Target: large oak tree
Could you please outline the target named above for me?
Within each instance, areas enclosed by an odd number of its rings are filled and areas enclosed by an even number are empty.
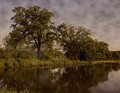
[[[54,22],[51,21],[51,17],[55,16],[52,14],[54,13],[49,12],[47,9],[36,6],[32,6],[34,7],[30,7],[27,9],[23,7],[16,7],[12,10],[15,14],[11,19],[13,23],[11,26],[13,29],[13,31],[8,35],[10,35],[10,39],[13,43],[14,44],[16,43],[17,46],[17,43],[22,42],[25,46],[25,43],[30,44],[34,44],[37,50],[37,58],[41,59],[41,48],[42,44],[46,44],[52,41],[53,40],[54,32]]]

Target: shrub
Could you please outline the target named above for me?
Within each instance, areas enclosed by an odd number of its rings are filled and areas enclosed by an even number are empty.
[[[35,56],[33,52],[25,51],[18,51],[17,56],[15,57],[20,58],[28,59],[35,58]]]
[[[9,58],[5,60],[5,64],[3,64],[7,67],[19,67],[19,65],[17,61],[15,61],[17,60],[13,58]]]
[[[5,66],[5,60],[4,59],[0,59],[0,68],[4,68]]]
[[[8,58],[8,53],[7,55],[6,51],[1,48],[0,49],[0,57],[1,59],[6,58]]]
[[[17,58],[16,60],[18,63],[20,67],[22,67],[27,66],[27,62],[26,62],[22,59],[21,58]]]

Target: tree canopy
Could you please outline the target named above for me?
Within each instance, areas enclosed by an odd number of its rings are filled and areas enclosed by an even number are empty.
[[[63,48],[63,49],[65,52],[66,56],[70,58],[71,59],[78,59],[78,52],[79,54],[78,50],[81,48],[82,48],[83,45],[86,45],[84,43],[91,39],[90,34],[91,36],[90,30],[85,28],[81,26],[80,26],[77,28],[75,28],[75,27],[71,25],[67,26],[67,25],[63,23],[64,24],[62,24],[57,27],[59,39],[60,40],[60,44]]]
[[[9,34],[9,35],[4,38],[4,44],[6,49],[12,48],[16,52],[10,53],[14,56],[12,57],[21,57],[18,55],[24,55],[20,53],[21,49],[23,53],[29,53],[32,51],[27,51],[22,49],[28,49],[33,51],[32,54],[34,53],[37,58],[39,59],[44,58],[48,58],[43,56],[46,55],[51,57],[51,55],[55,55],[54,57],[56,57],[56,55],[63,54],[64,55],[69,59],[74,60],[85,60],[89,61],[94,60],[99,60],[116,59],[120,59],[120,53],[119,51],[113,52],[114,51],[109,51],[108,46],[110,46],[106,43],[105,42],[96,40],[91,37],[91,31],[88,29],[82,26],[80,26],[76,27],[72,25],[68,25],[64,23],[61,24],[57,26],[55,24],[51,19],[54,15],[53,13],[44,8],[42,8],[38,6],[35,6],[27,8],[21,7],[16,7],[12,10],[14,14],[14,15],[11,19],[12,23],[11,26],[12,30]],[[60,49],[56,50],[56,47],[57,43],[59,48]],[[1,53],[4,54],[5,54],[3,50],[1,48]]]
[[[35,46],[37,49],[37,58],[40,58],[41,56],[41,48],[42,44],[46,44],[52,40],[53,40],[54,32],[54,24],[51,20],[51,17],[55,16],[52,14],[54,13],[49,12],[47,9],[36,6],[32,6],[34,7],[28,7],[30,8],[26,9],[23,7],[16,7],[12,10],[15,14],[11,19],[13,22],[14,23],[10,26],[14,29],[13,30],[10,34],[10,39],[8,40],[13,41],[13,44],[16,44],[15,48],[17,48],[17,43],[18,45],[21,41],[24,45],[25,43],[28,44],[35,45]]]

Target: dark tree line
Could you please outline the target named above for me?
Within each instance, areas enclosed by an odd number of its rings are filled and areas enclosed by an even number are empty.
[[[32,6],[34,7],[30,7],[27,9],[23,7],[15,7],[13,10],[14,15],[11,19],[12,22],[11,27],[13,29],[9,34],[9,35],[5,37],[3,41],[4,46],[5,47],[0,49],[1,58],[6,58],[10,57],[17,58],[35,58],[42,59],[50,56],[54,57],[62,55],[67,57],[68,59],[75,60],[85,60],[89,61],[96,60],[116,60],[120,59],[120,52],[118,51],[109,51],[108,46],[108,44],[102,41],[95,40],[91,37],[91,33],[90,30],[81,26],[77,27],[75,27],[72,25],[68,25],[64,23],[57,26],[55,24],[51,19],[54,15],[53,13],[44,8],[43,8],[36,6]]]

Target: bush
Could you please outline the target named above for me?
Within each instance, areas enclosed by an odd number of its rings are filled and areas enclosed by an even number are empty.
[[[57,59],[62,58],[66,58],[64,54],[61,52],[53,49],[49,51],[43,51],[42,54],[42,60],[51,60],[49,61],[59,58]]]
[[[8,67],[16,67],[17,66],[18,68],[19,65],[15,59],[13,58],[9,58],[5,60],[5,66]]]
[[[22,67],[29,65],[26,63],[28,62],[26,62],[22,59],[21,58],[17,58],[16,60],[21,68]]]
[[[25,51],[18,51],[17,56],[15,57],[20,58],[28,59],[35,58],[35,56],[33,52]],[[13,55],[13,57],[14,57],[14,56]]]
[[[35,56],[34,52],[30,51],[21,51],[12,49],[8,49],[4,50],[5,49],[0,48],[0,59],[9,58],[19,58],[28,59],[35,58]]]
[[[4,68],[5,66],[5,60],[4,59],[0,59],[0,68]]]
[[[1,48],[0,49],[0,57],[1,59],[6,58],[8,58],[8,53],[7,55],[6,51]]]

